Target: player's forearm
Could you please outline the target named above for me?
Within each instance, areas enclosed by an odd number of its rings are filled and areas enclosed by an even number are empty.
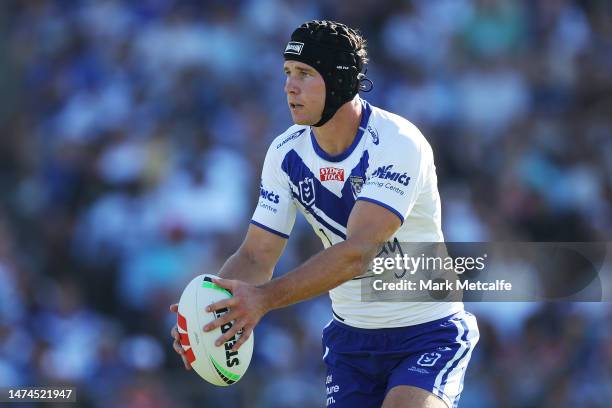
[[[369,245],[356,244],[348,241],[344,241],[327,249],[316,255],[294,270],[261,286],[267,293],[268,306],[270,310],[284,307],[322,294],[363,273],[367,268],[376,251],[376,247]]]
[[[220,270],[218,276],[225,279],[231,279],[243,281],[255,285],[259,285],[269,281],[272,276],[273,268],[270,267],[259,261],[254,257],[250,256],[246,251],[240,249],[229,257]]]

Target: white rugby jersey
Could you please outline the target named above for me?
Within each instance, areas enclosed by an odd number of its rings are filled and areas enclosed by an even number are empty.
[[[390,239],[402,242],[442,242],[440,201],[432,149],[428,142],[416,127],[404,118],[375,107],[362,100],[363,112],[358,132],[352,144],[341,154],[331,157],[318,144],[309,126],[294,125],[274,140],[267,153],[262,172],[259,201],[251,223],[287,239],[294,224],[297,209],[303,214],[323,243],[325,248],[345,240],[349,215],[357,199],[381,205],[400,218],[402,225]],[[355,279],[344,283],[330,291],[334,317],[346,324],[363,328],[382,328],[414,325],[442,318],[463,309],[462,303],[438,302],[361,302],[361,280]]]

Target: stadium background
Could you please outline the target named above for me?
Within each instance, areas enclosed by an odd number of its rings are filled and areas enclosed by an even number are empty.
[[[324,375],[321,361],[320,329],[330,318],[327,296],[267,315],[256,330],[256,352],[248,375],[234,387],[218,390],[185,371],[171,348],[169,332],[174,316],[167,311],[189,279],[199,272],[214,272],[241,241],[258,195],[260,169],[268,143],[291,124],[283,95],[282,50],[293,27],[311,18],[334,18],[360,28],[369,41],[369,75],[376,87],[364,97],[376,105],[403,115],[420,127],[435,149],[442,198],[445,236],[450,241],[610,241],[612,227],[612,3],[604,0],[552,0],[286,1],[274,0],[176,1],[168,0],[118,1],[2,1],[0,57],[0,385],[72,384],[79,389],[80,406],[105,407],[320,407],[324,400]],[[468,407],[608,407],[612,398],[612,309],[609,304],[468,304],[479,319],[481,339],[468,372],[462,405]],[[275,273],[283,273],[321,247],[301,218]]]

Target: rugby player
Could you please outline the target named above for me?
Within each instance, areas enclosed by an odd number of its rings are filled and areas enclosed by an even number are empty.
[[[361,302],[361,276],[368,268],[382,243],[396,239],[401,242],[443,242],[440,201],[432,149],[420,131],[406,119],[371,105],[358,95],[370,83],[362,72],[367,60],[365,41],[359,33],[343,24],[330,21],[310,21],[295,29],[284,51],[285,93],[294,124],[274,140],[268,150],[262,171],[259,201],[242,245],[224,264],[215,283],[231,291],[234,297],[209,306],[208,310],[229,307],[231,311],[202,328],[211,330],[233,320],[236,324],[216,342],[220,344],[244,330],[233,349],[238,349],[265,313],[329,292],[332,303],[332,319],[323,332],[323,360],[326,365],[327,407],[455,407],[462,391],[466,367],[479,336],[474,316],[465,311],[461,302]],[[303,214],[323,243],[324,249],[297,268],[273,280],[272,273],[290,234],[298,211]],[[172,331],[176,353],[183,354],[176,327]],[[177,305],[171,305],[171,311],[177,312]]]

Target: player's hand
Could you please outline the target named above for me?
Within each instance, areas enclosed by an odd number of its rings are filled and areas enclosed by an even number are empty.
[[[182,347],[180,343],[180,338],[178,330],[176,323],[171,330],[171,335],[174,339],[173,344],[173,348],[176,353],[180,355],[183,361],[186,370],[190,370],[191,366],[187,360],[185,356],[185,352]],[[178,313],[178,304],[174,304],[170,305],[170,312]]]
[[[212,304],[207,307],[208,312],[225,308],[229,308],[229,311],[219,318],[205,325],[203,331],[210,331],[231,321],[235,321],[233,325],[229,330],[216,340],[215,345],[218,346],[229,340],[242,329],[242,333],[232,348],[231,351],[237,351],[240,347],[251,335],[254,328],[261,318],[269,311],[263,289],[241,281],[217,278],[212,280],[215,284],[232,292],[232,297]]]

